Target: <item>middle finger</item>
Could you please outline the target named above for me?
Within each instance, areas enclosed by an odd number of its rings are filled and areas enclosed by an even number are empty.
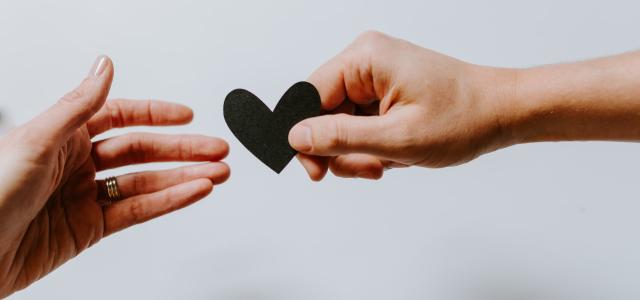
[[[97,172],[127,165],[154,162],[185,161],[197,162],[198,161],[218,161],[224,158],[228,153],[229,149],[227,144],[224,140],[217,138],[198,135],[172,135],[149,133],[132,133],[115,137],[95,142],[92,148],[92,154]]]

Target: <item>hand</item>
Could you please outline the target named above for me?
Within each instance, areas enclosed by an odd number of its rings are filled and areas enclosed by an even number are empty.
[[[303,120],[290,131],[289,139],[291,146],[301,153],[298,158],[313,180],[321,180],[329,167],[336,176],[375,179],[381,178],[385,167],[404,167],[413,165],[428,167],[446,167],[467,162],[484,153],[508,146],[511,140],[505,138],[501,122],[501,113],[504,109],[504,98],[513,95],[514,71],[473,65],[452,58],[376,32],[368,32],[359,37],[356,41],[340,54],[321,67],[310,76],[309,81],[317,87],[321,96],[323,109],[332,114]]]
[[[208,195],[215,185],[227,180],[230,169],[220,161],[228,152],[228,145],[221,139],[191,135],[165,135],[146,133],[134,133],[93,142],[91,138],[112,128],[139,125],[173,125],[189,123],[193,112],[185,106],[156,101],[106,100],[114,73],[111,59],[100,57],[87,77],[77,89],[63,97],[58,103],[30,122],[9,132],[0,139],[0,298],[29,285],[106,236],[123,229],[184,207]],[[96,172],[128,165],[163,161],[200,161],[208,163],[170,170],[129,174],[117,178],[123,200],[104,206],[98,204],[105,202],[104,182],[95,180]]]

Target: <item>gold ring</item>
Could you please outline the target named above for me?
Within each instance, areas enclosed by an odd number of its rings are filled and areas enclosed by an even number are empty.
[[[120,200],[121,198],[121,194],[118,186],[116,177],[109,177],[105,179],[105,180],[107,196],[109,203],[115,202]]]

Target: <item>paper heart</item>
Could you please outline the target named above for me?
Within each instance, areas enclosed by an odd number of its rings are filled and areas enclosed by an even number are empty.
[[[296,151],[289,145],[288,136],[290,129],[299,122],[308,118],[320,115],[321,111],[321,102],[319,93],[313,85],[307,82],[299,82],[288,89],[276,106],[273,112],[257,97],[247,90],[237,89],[228,94],[224,103],[224,117],[228,126],[236,137],[251,153],[277,173],[281,172],[295,155]]]

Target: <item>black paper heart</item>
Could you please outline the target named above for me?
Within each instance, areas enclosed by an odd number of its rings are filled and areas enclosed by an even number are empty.
[[[228,94],[224,103],[224,117],[227,124],[233,133],[250,152],[277,173],[281,172],[295,155],[296,151],[289,145],[288,136],[290,129],[299,122],[308,118],[320,115],[321,111],[321,103],[319,93],[313,85],[307,82],[298,82],[286,91],[276,106],[273,112],[257,97],[247,90],[237,89]]]

